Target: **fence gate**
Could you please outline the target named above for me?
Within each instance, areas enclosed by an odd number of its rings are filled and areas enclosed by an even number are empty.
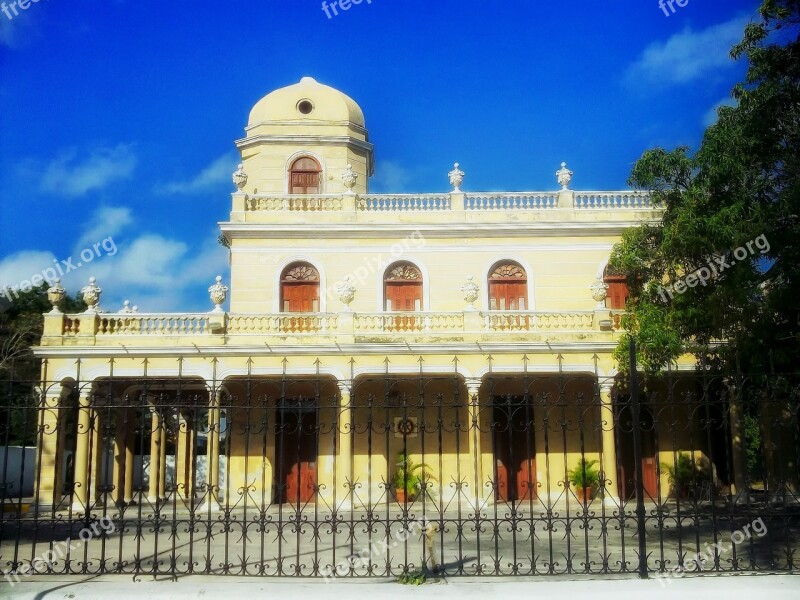
[[[342,381],[326,376],[244,376],[209,382],[190,377],[102,377],[86,382],[2,380],[0,566],[7,582],[30,574],[207,574],[322,577],[392,577],[422,571],[434,576],[612,574],[668,577],[697,572],[796,571],[800,518],[798,487],[800,374],[723,376],[712,373],[665,373],[660,378],[607,381],[593,373],[489,373],[480,380],[467,381],[457,373],[425,373],[363,377]]]

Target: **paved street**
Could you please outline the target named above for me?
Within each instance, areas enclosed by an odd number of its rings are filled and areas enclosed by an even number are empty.
[[[730,600],[765,598],[772,600],[796,600],[800,594],[800,577],[788,575],[725,575],[676,579],[668,585],[658,580],[591,578],[565,580],[560,578],[482,579],[449,579],[409,589],[389,580],[373,581],[337,581],[327,584],[320,580],[279,580],[260,578],[222,578],[211,576],[185,576],[176,580],[144,578],[136,581],[126,576],[105,576],[94,578],[66,577],[49,577],[26,581],[16,585],[0,584],[0,598],[18,600],[88,600],[166,598],[173,600],[219,598],[279,598],[283,600],[306,600],[310,597],[322,597],[332,600],[351,600],[356,597],[374,600],[395,599],[401,594],[410,593],[420,600],[467,600],[505,597],[528,598],[613,598],[617,600],[671,600],[677,597],[693,600],[697,598],[723,598]]]

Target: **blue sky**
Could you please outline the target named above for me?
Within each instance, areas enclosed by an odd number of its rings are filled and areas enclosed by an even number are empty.
[[[63,277],[67,289],[75,292],[93,274],[103,289],[103,308],[116,311],[127,297],[143,311],[205,311],[211,308],[206,291],[218,272],[227,278],[227,251],[217,244],[217,222],[227,218],[237,155],[233,140],[242,137],[249,110],[264,94],[308,76],[346,92],[362,106],[376,153],[376,174],[371,183],[372,192],[447,191],[447,174],[456,160],[467,174],[465,190],[556,190],[554,173],[563,159],[575,173],[573,189],[624,189],[632,164],[647,147],[697,146],[704,130],[746,68],[727,57],[747,21],[757,17],[758,0],[690,0],[667,17],[655,0],[562,1],[516,0],[366,0],[329,19],[318,0],[239,0],[221,1],[39,0],[10,19],[0,11],[0,286],[13,285],[72,256],[77,265],[81,251],[111,236],[114,252],[100,247],[90,262]]]

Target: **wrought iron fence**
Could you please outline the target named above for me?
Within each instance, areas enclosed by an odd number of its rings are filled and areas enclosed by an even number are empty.
[[[666,373],[662,378],[607,381],[593,373],[499,373],[491,370],[480,380],[466,380],[456,372],[371,375],[340,381],[328,376],[241,376],[213,382],[177,375],[170,377],[100,377],[90,381],[3,381],[0,540],[0,566],[7,581],[16,580],[31,572],[59,574],[214,574],[331,577],[393,577],[422,570],[445,576],[474,575],[636,574],[667,577],[692,572],[797,571],[800,533],[798,484],[800,375],[722,377],[709,373]]]

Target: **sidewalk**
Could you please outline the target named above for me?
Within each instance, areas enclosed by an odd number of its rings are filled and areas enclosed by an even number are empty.
[[[685,600],[719,598],[727,600],[766,598],[770,600],[797,600],[800,596],[800,576],[782,575],[727,575],[721,576],[687,577],[668,581],[610,578],[561,579],[545,578],[461,578],[415,587],[406,587],[389,580],[323,581],[205,576],[185,576],[175,581],[146,579],[135,582],[128,576],[103,576],[94,578],[62,577],[32,578],[14,585],[0,582],[0,598],[19,600],[52,600],[56,599],[95,600],[131,600],[143,598],[163,598],[171,600],[221,598],[228,600],[235,598],[277,598],[281,600],[304,600],[316,596],[334,600],[368,599],[373,600],[395,599],[402,594],[411,594],[424,600],[481,600],[504,597],[524,598],[535,593],[535,598],[612,598],[619,600],[666,600],[681,597]]]

